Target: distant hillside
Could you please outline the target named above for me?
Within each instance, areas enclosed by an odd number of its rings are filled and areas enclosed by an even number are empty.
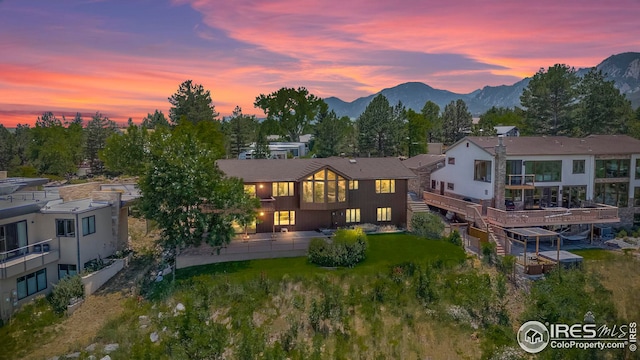
[[[384,89],[375,94],[359,98],[349,103],[335,97],[330,97],[325,99],[330,108],[340,116],[358,117],[374,97],[381,93],[386,97],[392,105],[397,104],[399,100],[407,107],[419,112],[429,99],[440,106],[441,110],[449,103],[458,99],[463,99],[474,116],[478,116],[494,106],[501,107],[509,107],[520,106],[520,96],[524,88],[528,85],[530,78],[526,78],[512,85],[487,86],[467,94],[461,94],[434,88],[426,84],[418,82],[412,82],[401,84],[391,88]],[[607,79],[615,81],[616,85],[632,102],[634,108],[640,107],[640,53],[629,52],[611,56],[596,66],[607,75]],[[582,76],[589,70],[580,68],[577,73]]]

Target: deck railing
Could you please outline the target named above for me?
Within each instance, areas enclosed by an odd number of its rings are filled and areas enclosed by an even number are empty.
[[[535,174],[509,174],[507,179],[506,186],[520,186],[524,185],[531,186],[535,186]]]
[[[615,223],[620,221],[618,214],[618,208],[601,204],[597,204],[593,207],[583,208],[549,208],[537,210],[507,211],[494,208],[487,208],[487,217],[488,222],[504,227],[522,227],[552,225],[562,225],[596,223]]]
[[[28,271],[52,262],[59,259],[59,239],[56,245],[56,239],[49,239],[14,249],[10,251],[0,252],[0,279],[5,279]]]

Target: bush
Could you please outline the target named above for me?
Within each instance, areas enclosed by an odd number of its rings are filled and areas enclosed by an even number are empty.
[[[64,313],[67,309],[67,307],[72,299],[79,299],[84,297],[84,285],[79,275],[72,276],[68,276],[60,280],[54,287],[52,292],[48,298],[54,310],[58,313]]]
[[[341,229],[336,232],[332,242],[327,242],[325,239],[317,238],[312,239],[309,246],[308,255],[309,261],[315,264],[323,266],[344,266],[351,267],[365,259],[368,245],[365,233],[360,229]]]
[[[453,244],[457,246],[462,246],[462,239],[460,234],[457,230],[453,230],[447,238],[448,241]]]
[[[438,239],[442,238],[442,234],[444,230],[444,224],[440,217],[432,213],[415,213],[412,218],[411,222],[412,232],[418,236],[433,239]]]

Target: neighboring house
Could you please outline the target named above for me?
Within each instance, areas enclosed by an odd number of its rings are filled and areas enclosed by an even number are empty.
[[[122,191],[102,191],[100,184],[92,183],[37,191],[28,189],[46,183],[48,179],[17,179],[0,179],[0,201],[0,296],[0,318],[5,319],[17,308],[36,296],[45,294],[51,291],[54,284],[65,276],[80,273],[94,262],[108,257],[127,246],[128,234],[127,208],[128,201]],[[6,191],[11,185],[12,191]]]
[[[309,151],[307,143],[299,142],[270,142],[268,146],[269,150],[269,154],[270,158],[274,159],[278,159],[297,158],[305,156]],[[255,142],[250,147],[250,148],[240,153],[238,157],[240,159],[252,159],[255,151]]]
[[[312,230],[320,228],[336,228],[360,223],[387,224],[402,227],[406,227],[408,181],[416,176],[396,158],[325,158],[321,159],[293,159],[286,161],[264,160],[218,160],[217,165],[226,175],[243,179],[246,190],[259,198],[261,202],[257,224],[250,225],[247,232],[268,232],[296,230]]]
[[[409,181],[409,191],[416,194],[422,194],[422,192],[430,188],[431,180],[431,173],[435,170],[445,165],[444,164],[445,155],[437,154],[438,155],[426,154],[421,154],[405,160],[401,162],[417,176]]]
[[[496,135],[499,136],[501,135],[506,137],[510,137],[514,136],[516,137],[520,136],[519,129],[515,126],[493,126],[496,131]]]
[[[571,208],[601,204],[617,207],[621,223],[626,226],[640,225],[640,141],[625,135],[592,135],[584,138],[552,137],[466,137],[449,147],[446,152],[445,166],[432,173],[430,191],[460,199],[470,198],[484,206],[504,209],[505,200],[512,200],[518,210],[560,207]]]

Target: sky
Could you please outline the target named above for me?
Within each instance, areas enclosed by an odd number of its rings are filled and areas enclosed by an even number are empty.
[[[265,115],[252,104],[257,96],[274,92],[283,87],[305,87],[313,94],[323,98],[334,96],[350,101],[405,82],[419,81],[436,88],[466,94],[485,86],[510,85],[558,62],[578,68],[594,66],[611,55],[640,49],[640,0],[482,0],[403,0],[395,1],[364,0],[318,1],[296,0],[0,0],[0,123],[9,128],[19,123],[33,125],[38,116],[47,111],[73,118],[76,112],[82,113],[86,122],[96,111],[123,125],[130,117],[137,123],[157,109],[167,114],[170,106],[168,99],[183,81],[190,79],[210,90],[215,108],[224,117],[239,105],[245,114]]]

